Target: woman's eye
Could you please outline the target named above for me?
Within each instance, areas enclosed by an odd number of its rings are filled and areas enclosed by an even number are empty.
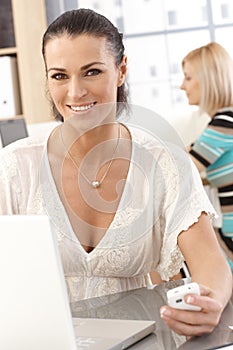
[[[87,71],[86,75],[89,76],[95,76],[101,73],[102,72],[98,69],[92,69],[88,71]]]
[[[51,78],[57,80],[61,80],[66,79],[67,76],[65,74],[61,73],[56,73],[52,75]]]

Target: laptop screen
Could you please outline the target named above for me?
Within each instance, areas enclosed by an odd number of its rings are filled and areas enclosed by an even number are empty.
[[[4,120],[0,121],[0,135],[1,139],[2,147],[4,147],[13,142],[19,139],[20,139],[24,138],[28,136],[28,133],[25,121],[22,117],[21,119],[12,119]]]
[[[36,215],[37,216],[29,215],[24,216],[12,215],[6,216],[0,214],[0,274],[1,278],[0,319],[0,350],[75,350],[76,348],[74,333],[62,267],[55,233],[53,231],[49,221],[48,217]]]

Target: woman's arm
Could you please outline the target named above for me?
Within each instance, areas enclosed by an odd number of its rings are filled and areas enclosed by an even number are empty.
[[[193,311],[177,310],[164,305],[161,309],[161,316],[170,328],[171,328],[179,334],[188,335],[201,335],[205,333],[210,333],[218,323],[221,315],[232,294],[232,275],[228,264],[225,258],[222,254],[221,250],[207,215],[203,213],[200,217],[197,223],[193,224],[187,231],[182,231],[178,237],[178,243],[189,269],[192,277],[192,281],[199,283],[201,288],[201,296],[194,296],[193,299],[185,300],[191,304],[202,306],[201,312]]]
[[[222,253],[208,216],[204,212],[200,217],[197,223],[193,224],[187,231],[183,231],[178,237],[178,243],[190,271],[193,280],[201,284],[203,284],[213,289],[216,297],[217,297],[224,307],[232,294],[232,275],[225,258]]]

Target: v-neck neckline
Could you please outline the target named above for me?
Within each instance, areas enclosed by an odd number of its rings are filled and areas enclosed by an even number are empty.
[[[118,206],[113,219],[109,226],[106,230],[104,234],[96,246],[92,251],[88,252],[85,250],[76,234],[75,233],[70,222],[69,217],[63,204],[57,189],[55,181],[53,177],[49,161],[48,154],[48,141],[51,134],[47,137],[45,146],[43,151],[42,162],[42,167],[45,166],[47,176],[50,184],[53,187],[48,189],[51,190],[53,196],[55,196],[55,201],[58,205],[59,211],[64,216],[65,224],[64,228],[66,232],[62,232],[67,238],[73,241],[78,244],[83,255],[87,258],[93,256],[98,248],[102,247],[104,242],[107,238],[110,233],[114,228],[114,225],[120,212],[124,207],[125,197],[128,191],[128,187],[130,176],[131,176],[133,163],[132,160],[134,157],[134,151],[135,153],[133,138],[133,134],[127,125],[126,126],[130,134],[131,140],[131,145],[132,145],[130,162],[125,184]],[[55,221],[57,227],[59,227],[55,217],[53,221]],[[50,215],[50,207],[46,212]]]

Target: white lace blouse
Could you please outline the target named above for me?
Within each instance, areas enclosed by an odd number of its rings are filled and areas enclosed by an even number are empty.
[[[178,273],[183,261],[183,257],[177,244],[177,237],[181,231],[187,230],[190,225],[197,221],[202,211],[212,215],[214,211],[203,189],[198,172],[184,151],[173,146],[166,145],[148,133],[137,128],[129,127],[132,139],[132,157],[127,179],[117,212],[109,228],[95,249],[88,254],[84,249],[73,231],[67,215],[55,186],[48,160],[47,151],[47,137],[22,139],[0,150],[0,214],[47,214],[51,218],[58,240],[70,301],[78,300],[142,287],[148,284],[147,276],[152,269],[156,269],[164,280]]]

